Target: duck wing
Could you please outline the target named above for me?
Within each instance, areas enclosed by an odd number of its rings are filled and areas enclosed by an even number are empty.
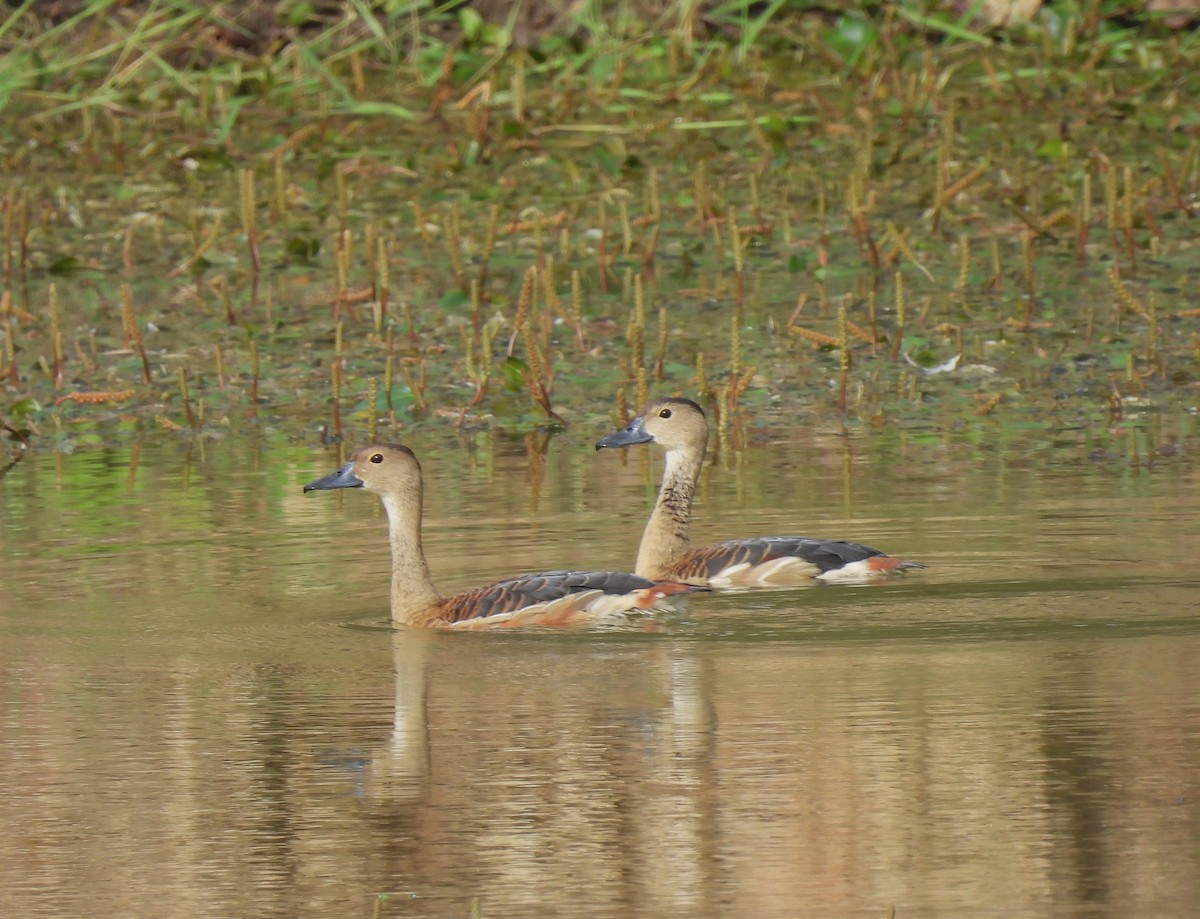
[[[470,628],[523,625],[569,625],[585,623],[631,611],[672,608],[664,600],[673,594],[694,591],[696,587],[671,581],[656,581],[625,572],[588,572],[560,570],[517,576],[448,597],[439,605],[439,618],[457,627]]]
[[[671,576],[691,583],[705,583],[713,587],[792,586],[815,580],[861,582],[909,568],[924,568],[922,564],[891,557],[874,548],[856,542],[787,536],[771,536],[726,541],[691,551],[672,567]]]

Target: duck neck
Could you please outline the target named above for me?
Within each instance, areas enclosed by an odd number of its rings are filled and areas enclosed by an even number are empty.
[[[690,550],[689,532],[692,502],[704,455],[704,444],[698,450],[678,448],[667,451],[663,479],[655,506],[643,535],[636,564],[636,573],[644,577],[664,578],[669,576],[673,565]]]
[[[382,500],[388,517],[392,561],[391,606],[393,620],[399,623],[409,625],[423,612],[427,611],[441,599],[433,584],[422,546],[421,535],[421,496],[419,490],[415,496],[408,496],[409,500],[385,495]]]

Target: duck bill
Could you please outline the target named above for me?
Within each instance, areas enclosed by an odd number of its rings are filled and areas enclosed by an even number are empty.
[[[609,447],[623,447],[650,442],[654,439],[652,435],[645,431],[642,417],[637,417],[628,425],[619,431],[604,437],[596,442],[595,447],[598,450]]]
[[[348,462],[336,472],[306,484],[303,488],[304,493],[315,490],[328,490],[342,488],[356,488],[364,486],[364,482],[353,473],[353,462]]]

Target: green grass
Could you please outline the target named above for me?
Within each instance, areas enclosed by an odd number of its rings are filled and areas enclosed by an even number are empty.
[[[309,2],[240,5],[241,16],[225,15],[183,0],[152,0],[132,6],[111,0],[86,0],[75,14],[55,23],[43,19],[34,0],[25,0],[0,22],[0,111],[44,121],[70,116],[88,120],[102,113],[130,118],[186,108],[207,93],[335,114],[379,114],[408,119],[420,108],[422,92],[450,85],[463,92],[485,79],[506,84],[516,61],[532,77],[569,80],[585,76],[598,85],[620,67],[632,83],[663,74],[685,74],[718,56],[727,74],[770,54],[836,56],[849,71],[866,72],[892,56],[928,45],[948,54],[957,43],[1003,51],[1014,44],[1043,45],[1048,58],[1128,60],[1162,55],[1164,67],[1195,50],[1195,34],[1164,29],[1151,16],[1111,23],[1108,15],[1127,12],[1115,3],[1057,4],[1034,23],[994,35],[980,24],[975,5],[956,18],[928,12],[923,4],[849,5],[838,15],[821,6],[777,0],[762,4],[684,0],[654,4],[593,2],[544,8],[559,11],[558,23],[538,33],[516,4],[505,19],[486,22],[474,8],[450,3],[346,1],[335,16],[317,19]],[[382,74],[395,75],[405,98],[378,98]]]

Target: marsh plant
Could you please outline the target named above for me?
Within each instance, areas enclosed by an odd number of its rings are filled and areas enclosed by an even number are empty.
[[[830,11],[789,3],[532,6],[497,15],[492,5],[332,4],[25,3],[9,8],[0,30],[0,240],[0,418],[13,445],[67,449],[143,437],[206,438],[257,426],[330,437],[423,424],[555,429],[582,417],[624,419],[651,392],[696,397],[712,412],[718,437],[742,437],[738,418],[797,418],[867,431],[886,426],[985,439],[1000,429],[1039,439],[1073,436],[1087,450],[1097,435],[1135,459],[1193,437],[1198,358],[1195,224],[1200,178],[1198,34],[1148,14],[1135,20],[1102,4],[1054,6],[1019,24],[903,4]]]

